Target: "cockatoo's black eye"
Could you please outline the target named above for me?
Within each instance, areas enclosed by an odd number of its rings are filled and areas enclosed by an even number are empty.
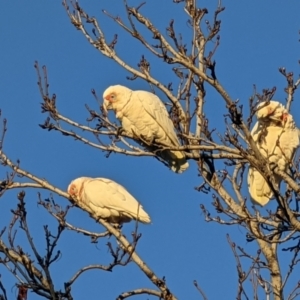
[[[113,92],[112,94],[108,94],[105,98],[104,96],[104,99],[110,102],[116,101],[115,100],[116,96]]]

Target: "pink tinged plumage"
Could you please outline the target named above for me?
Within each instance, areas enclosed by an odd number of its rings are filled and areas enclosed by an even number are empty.
[[[134,219],[144,223],[150,223],[151,221],[150,217],[144,210],[140,203],[121,185],[109,179],[103,178],[97,178],[81,177],[74,180],[69,184],[67,192],[78,206],[84,210],[94,214],[97,217],[112,223],[121,223],[128,222]]]
[[[158,146],[167,147],[179,147],[180,145],[173,123],[165,107],[159,98],[155,95],[149,92],[143,91],[133,91],[121,85],[115,85],[106,89],[103,95],[103,106],[105,110],[113,110],[116,116],[122,124],[122,127],[129,136],[140,139],[149,149],[157,149]],[[181,173],[187,169],[189,165],[186,159],[184,152],[172,150],[164,150],[159,153],[160,157],[168,163],[170,168],[175,172]]]
[[[266,102],[260,104],[256,114],[257,118],[257,122],[252,130],[251,134],[259,149],[262,155],[267,158],[270,164],[271,168],[277,166],[279,170],[287,172],[289,166],[293,159],[296,150],[299,146],[299,137],[298,130],[295,125],[292,115],[286,110],[282,104],[276,101],[271,101],[266,106]],[[266,205],[273,196],[273,192],[259,171],[250,165],[248,175],[248,186],[250,195],[254,203],[258,204],[262,206]],[[279,189],[281,178],[275,174],[274,175],[275,183]]]

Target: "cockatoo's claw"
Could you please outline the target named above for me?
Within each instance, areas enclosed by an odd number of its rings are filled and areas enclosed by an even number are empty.
[[[278,167],[277,163],[273,162],[270,162],[269,165],[270,169],[272,172]]]
[[[116,230],[120,231],[122,229],[123,225],[121,224],[115,223],[111,223],[111,224]]]
[[[117,135],[118,137],[124,133],[125,131],[123,127],[121,126],[117,128]]]

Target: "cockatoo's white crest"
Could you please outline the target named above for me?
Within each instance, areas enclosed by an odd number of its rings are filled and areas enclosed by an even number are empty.
[[[105,110],[112,109],[122,124],[122,127],[128,135],[133,138],[138,139],[151,150],[156,150],[160,147],[179,147],[180,145],[173,123],[165,107],[159,98],[155,95],[149,92],[143,91],[133,91],[126,87],[119,85],[111,86],[104,91],[103,96],[104,101],[103,106]],[[159,156],[168,163],[170,167],[174,172],[181,173],[186,170],[189,166],[184,153],[185,152],[172,150],[164,150],[159,152]]]
[[[258,109],[256,113],[257,118],[257,122],[252,130],[251,134],[259,149],[262,155],[267,158],[268,162],[274,167],[278,167],[279,170],[286,172],[294,156],[296,150],[299,145],[299,135],[292,116],[281,103],[271,100],[269,103],[263,102],[258,105]],[[263,206],[266,205],[273,196],[273,192],[261,174],[254,167],[250,166],[248,176],[248,186],[250,195],[253,201]],[[274,178],[278,188],[280,187],[281,178],[274,173]]]
[[[98,217],[106,220],[112,223],[119,223],[128,222],[134,219],[144,223],[150,223],[151,219],[137,200],[121,185],[109,179],[103,178],[97,178],[81,177],[72,181],[69,185],[67,191],[68,193],[79,207],[87,211],[92,213]]]

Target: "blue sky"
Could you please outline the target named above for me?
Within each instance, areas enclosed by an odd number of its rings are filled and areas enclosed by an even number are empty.
[[[71,24],[60,1],[45,0],[17,1],[0,2],[0,38],[1,42],[0,77],[0,106],[3,116],[9,120],[4,150],[12,160],[20,159],[22,167],[65,190],[71,180],[80,176],[105,177],[113,179],[126,187],[143,205],[152,218],[152,224],[139,226],[143,236],[138,245],[138,253],[159,277],[165,276],[169,287],[179,299],[202,299],[192,284],[196,279],[210,299],[233,299],[236,293],[237,277],[234,258],[226,240],[226,233],[243,248],[255,254],[256,248],[255,243],[247,243],[243,228],[206,223],[198,205],[202,203],[213,212],[211,196],[196,192],[193,188],[201,183],[195,163],[191,162],[188,171],[181,175],[173,173],[153,158],[138,158],[112,154],[108,160],[104,153],[63,136],[57,132],[46,132],[38,126],[48,116],[41,114],[40,99],[35,70],[33,66],[35,60],[48,68],[50,91],[57,95],[57,107],[62,114],[84,124],[88,115],[84,105],[88,104],[92,109],[99,109],[90,91],[93,87],[100,96],[109,85],[122,84],[134,89],[150,89],[142,80],[126,81],[128,74],[115,63],[99,54]],[[218,78],[233,99],[239,99],[246,107],[255,83],[259,91],[263,88],[277,87],[276,99],[285,103],[285,80],[277,69],[283,66],[297,75],[299,71],[298,61],[299,56],[300,3],[296,1],[260,0],[246,1],[228,0],[222,2],[226,9],[221,15],[221,43],[216,55]],[[153,287],[135,265],[131,264],[125,268],[119,266],[109,273],[98,270],[85,273],[72,288],[74,299],[114,299],[122,292],[141,287]],[[166,84],[175,79],[168,67],[161,67],[151,55],[125,33],[110,19],[101,13],[102,8],[125,19],[121,0],[104,0],[100,1],[82,0],[81,5],[89,14],[98,17],[108,41],[118,32],[119,37],[116,49],[120,56],[130,64],[135,67],[143,53],[151,63],[151,72]],[[59,248],[64,255],[52,269],[57,290],[80,268],[88,264],[104,264],[110,262],[105,238],[96,245],[90,244],[89,239],[73,232],[64,232]],[[186,39],[186,43],[190,44],[190,34],[182,4],[176,5],[170,0],[151,0],[141,10],[164,34],[171,18],[175,19],[175,27]],[[37,206],[37,190],[27,191],[26,200],[30,219],[29,225],[38,248],[43,252],[45,248],[42,226],[49,223],[54,232],[57,224],[42,208]],[[223,116],[226,112],[224,101],[209,88],[205,112],[218,132],[224,133]],[[11,216],[10,209],[15,208],[17,190],[7,192],[0,200],[1,219],[0,229],[9,223]],[[68,221],[77,226],[100,232],[104,230],[79,209],[72,209]],[[0,274],[10,299],[17,292],[13,286],[16,281],[0,265]],[[201,6],[208,8],[210,14],[205,18],[211,20],[218,1],[201,1]],[[24,237],[20,230],[17,241],[25,249],[29,249],[24,244]],[[55,201],[64,206],[68,204],[66,200],[55,195]],[[297,93],[291,112],[299,110]],[[129,234],[134,229],[134,224],[127,224],[124,229]],[[283,270],[288,261],[286,253],[282,261]],[[299,127],[300,117],[294,113],[294,118]],[[129,1],[129,5],[138,5],[140,1]],[[45,198],[50,195],[47,191],[41,191]],[[28,300],[40,298],[30,294]],[[1,179],[7,170],[1,168]],[[296,284],[296,279],[291,281],[290,288]],[[148,298],[136,296],[135,300]]]

